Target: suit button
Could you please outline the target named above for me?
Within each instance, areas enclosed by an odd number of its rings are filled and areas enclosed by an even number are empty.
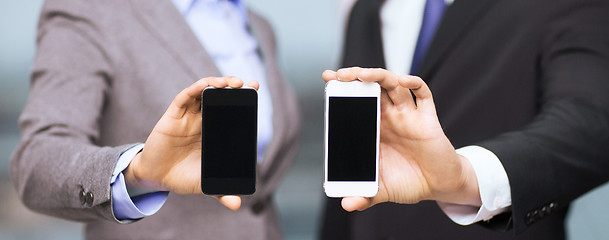
[[[257,215],[261,213],[266,207],[266,204],[260,201],[259,201],[252,205],[251,209],[253,213]]]
[[[525,224],[526,223],[528,225],[532,224],[534,221],[534,217],[532,213],[530,212],[526,214]]]
[[[80,186],[79,194],[79,198],[82,205],[84,205],[86,202],[86,194],[82,186]]]
[[[91,192],[87,192],[85,198],[87,206],[89,206],[89,207],[93,205],[94,197],[93,193]]]

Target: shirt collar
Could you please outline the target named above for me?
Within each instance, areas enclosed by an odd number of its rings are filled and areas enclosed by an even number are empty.
[[[212,2],[219,1],[223,1],[221,0],[171,0],[179,11],[183,14],[186,14],[194,4],[194,3],[198,1]],[[226,0],[236,5],[239,9],[243,9],[242,12],[246,12],[245,10],[245,6],[241,0]]]

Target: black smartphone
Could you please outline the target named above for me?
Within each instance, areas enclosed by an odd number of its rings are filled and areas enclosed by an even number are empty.
[[[201,186],[203,194],[212,195],[249,195],[255,193],[257,154],[257,109],[258,95],[255,89],[246,87],[242,88],[215,88],[207,87],[202,93],[202,123]]]

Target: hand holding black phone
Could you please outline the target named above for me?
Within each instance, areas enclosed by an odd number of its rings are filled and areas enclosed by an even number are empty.
[[[257,149],[257,108],[258,96],[256,90],[248,87],[240,88],[217,88],[207,87],[202,94],[202,123],[201,186],[203,194],[212,195],[249,195],[255,193],[256,177]]]

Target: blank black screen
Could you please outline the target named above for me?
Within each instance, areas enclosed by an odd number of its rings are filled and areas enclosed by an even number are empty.
[[[328,124],[328,181],[375,181],[376,165],[376,151],[377,101],[376,97],[329,97]]]
[[[257,95],[253,90],[239,89],[213,89],[203,94],[202,150],[202,178],[230,179],[251,179],[251,183],[254,183],[257,152]]]

